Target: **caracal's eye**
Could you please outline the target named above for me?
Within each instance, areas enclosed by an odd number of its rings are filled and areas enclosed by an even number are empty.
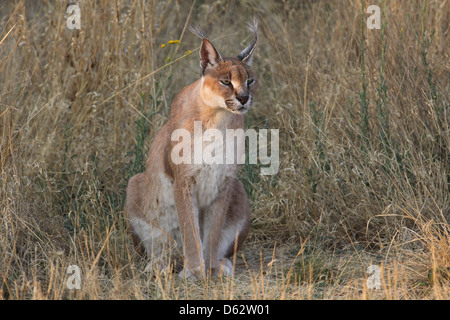
[[[222,80],[220,80],[220,83],[226,86],[230,86],[231,85],[231,81],[226,79]]]
[[[248,86],[254,83],[254,79],[249,79],[248,78],[247,83]]]

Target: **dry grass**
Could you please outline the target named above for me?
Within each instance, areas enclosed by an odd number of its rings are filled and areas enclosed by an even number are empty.
[[[0,170],[0,299],[238,299],[450,299],[449,103],[450,79],[449,37],[450,5],[448,1],[387,1],[382,30],[368,30],[361,22],[361,1],[221,1],[210,2],[164,1],[81,1],[81,31],[67,30],[64,1],[0,1]],[[236,271],[233,279],[208,279],[204,281],[181,281],[174,275],[145,274],[145,263],[133,252],[123,216],[124,193],[128,177],[142,170],[143,158],[156,131],[166,121],[171,101],[180,89],[200,76],[197,52],[199,41],[184,28],[197,19],[225,55],[237,54],[251,38],[243,23],[254,14],[260,19],[261,39],[254,63],[261,82],[254,106],[247,119],[250,127],[280,129],[280,169],[277,176],[258,176],[255,166],[245,166],[241,173],[252,202],[252,229],[245,247],[236,260]],[[78,265],[82,272],[82,290],[69,290],[66,285],[68,265]],[[381,289],[367,289],[368,265],[381,267]],[[180,44],[160,45],[179,38]]]

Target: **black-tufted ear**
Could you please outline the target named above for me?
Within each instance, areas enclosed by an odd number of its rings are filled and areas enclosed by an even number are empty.
[[[240,53],[239,53],[237,57],[242,61],[248,65],[252,65],[253,55],[254,53],[256,48],[258,36],[258,22],[256,19],[252,21],[254,22],[248,22],[249,29],[253,32],[255,37],[251,44]]]
[[[195,27],[189,26],[189,30],[198,37],[202,39],[202,45],[200,49],[200,63],[202,70],[202,74],[204,74],[206,69],[217,66],[223,60],[221,56],[210,41],[207,39],[205,34],[199,27]]]

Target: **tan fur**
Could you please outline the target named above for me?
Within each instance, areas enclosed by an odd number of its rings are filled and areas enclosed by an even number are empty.
[[[257,86],[257,80],[251,68],[244,59],[234,58],[222,59],[208,39],[203,38],[203,45],[200,51],[203,75],[199,80],[183,89],[174,100],[168,120],[156,136],[151,146],[146,171],[131,178],[128,185],[126,207],[134,244],[139,252],[150,258],[149,267],[164,270],[171,264],[176,266],[179,261],[184,262],[184,268],[179,276],[186,277],[204,277],[206,272],[231,274],[232,267],[228,258],[240,249],[247,235],[250,224],[250,210],[246,193],[242,184],[236,177],[237,164],[174,164],[171,158],[171,150],[179,141],[171,141],[171,135],[174,130],[181,128],[187,129],[193,135],[194,121],[201,121],[203,130],[214,128],[220,130],[245,128],[243,114],[247,111]],[[230,81],[231,86],[227,86],[219,81],[224,79]],[[237,98],[245,100],[247,94],[249,101],[244,104],[240,103]],[[255,79],[251,85],[247,84],[249,79]]]

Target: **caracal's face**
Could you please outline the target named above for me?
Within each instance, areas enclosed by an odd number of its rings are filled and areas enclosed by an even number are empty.
[[[204,94],[204,98],[209,105],[213,107],[219,107],[236,114],[245,114],[249,109],[253,99],[254,94],[257,88],[257,80],[255,75],[250,66],[236,58],[225,58],[216,66],[206,71],[203,77],[202,89]]]

